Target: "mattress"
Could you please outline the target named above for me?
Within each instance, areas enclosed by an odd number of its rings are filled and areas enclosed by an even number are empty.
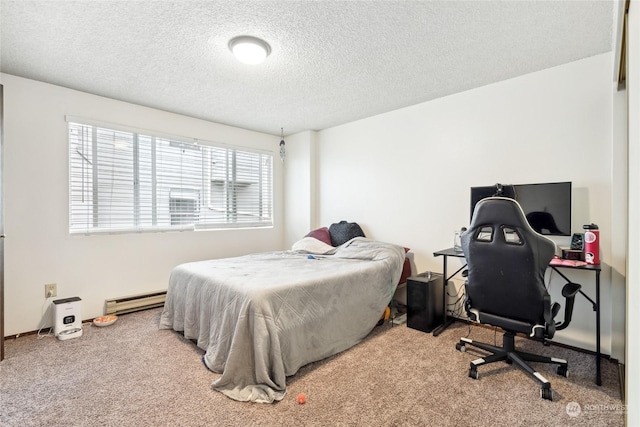
[[[405,258],[403,247],[358,236],[338,247],[320,254],[317,249],[296,245],[297,250],[254,254],[239,257],[182,264],[172,271],[165,304],[159,327],[179,331],[205,351],[203,360],[208,369],[221,374],[211,387],[238,401],[271,402],[282,400],[286,393],[286,377],[295,374],[300,367],[346,350],[361,341],[373,329],[385,308],[393,298]]]

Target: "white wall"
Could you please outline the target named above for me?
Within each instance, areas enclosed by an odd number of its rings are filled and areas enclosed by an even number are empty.
[[[285,248],[290,248],[293,243],[300,239],[316,226],[315,222],[316,202],[315,182],[316,138],[317,133],[312,131],[306,131],[285,138],[287,155],[284,163],[285,211],[286,221],[284,227],[285,231],[284,242]],[[290,206],[287,202],[287,197],[291,197],[294,202]]]
[[[628,160],[627,139],[627,90],[620,90],[613,93],[612,166],[612,186],[613,190],[611,194],[612,216],[611,221],[611,254],[607,262],[611,268],[611,301],[626,301],[626,289],[627,275],[626,271],[627,259],[628,221],[627,203],[628,197],[628,173],[627,164]],[[611,312],[611,324],[612,354],[618,356],[621,361],[629,360],[624,357],[626,323],[627,310],[625,306],[615,305]]]
[[[629,7],[627,43],[627,82],[628,102],[629,192],[629,232],[627,272],[627,280],[626,357],[629,362],[626,368],[626,386],[627,426],[636,426],[640,425],[640,355],[640,312],[635,305],[640,299],[640,245],[638,237],[640,233],[640,118],[640,5],[636,2],[631,2]]]
[[[281,249],[283,236],[282,167],[279,161],[274,162],[275,224],[273,228],[236,230],[102,235],[68,235],[68,148],[66,114],[177,135],[249,147],[272,149],[277,159],[279,137],[208,122],[109,99],[56,86],[2,74],[5,108],[4,152],[5,266],[5,333],[9,335],[31,331],[51,324],[49,306],[45,304],[44,283],[58,283],[58,298],[78,296],[82,299],[82,318],[87,319],[102,315],[105,299],[156,290],[166,289],[171,268],[182,262],[239,255],[254,252]]]
[[[452,246],[453,231],[469,223],[469,187],[499,183],[573,182],[573,232],[581,232],[583,224],[594,222],[600,226],[603,265],[602,280],[602,351],[619,359],[624,359],[623,348],[611,348],[612,311],[624,308],[623,295],[612,301],[610,263],[612,251],[612,211],[623,206],[612,206],[612,109],[614,86],[611,77],[613,57],[610,53],[516,78],[318,132],[318,223],[323,226],[344,219],[360,223],[368,236],[410,247],[414,252],[419,271],[442,271],[442,260],[432,256],[434,251]],[[557,333],[555,340],[591,350],[595,350],[595,318],[590,304],[578,297],[572,328]],[[575,272],[570,275],[576,281],[584,284],[585,291],[595,299],[594,274]],[[551,292],[558,299],[563,282],[554,278]],[[557,243],[568,246],[570,238],[558,238]],[[288,194],[288,210],[297,202]]]

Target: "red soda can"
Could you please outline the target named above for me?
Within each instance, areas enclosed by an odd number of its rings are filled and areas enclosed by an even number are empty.
[[[584,259],[587,264],[598,265],[600,264],[600,245],[599,230],[597,225],[592,223],[593,224],[584,225],[583,228],[585,230],[584,237]]]

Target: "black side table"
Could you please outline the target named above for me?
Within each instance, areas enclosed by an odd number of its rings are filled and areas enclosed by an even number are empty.
[[[444,289],[442,282],[442,275],[437,273],[428,272],[407,278],[407,326],[424,332],[431,332],[435,327],[439,325],[439,319],[442,315],[442,307],[440,303]]]

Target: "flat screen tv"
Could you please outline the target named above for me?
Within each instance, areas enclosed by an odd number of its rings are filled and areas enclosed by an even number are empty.
[[[558,182],[554,183],[523,184],[519,185],[504,185],[498,184],[491,186],[471,187],[471,217],[476,204],[481,200],[487,197],[500,196],[512,198],[518,201],[524,212],[531,227],[539,233],[544,235],[565,236],[571,236],[571,201],[572,187],[571,182]]]

